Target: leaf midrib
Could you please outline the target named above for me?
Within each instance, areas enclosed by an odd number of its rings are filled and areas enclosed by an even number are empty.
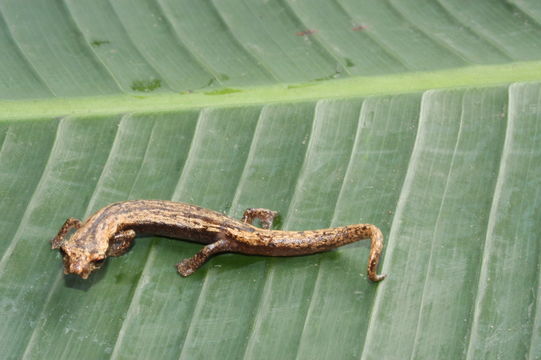
[[[31,100],[0,100],[0,121],[47,118],[63,116],[108,115],[130,112],[154,112],[212,107],[220,107],[304,101],[325,98],[329,99],[336,98],[361,97],[375,95],[421,92],[431,89],[437,89],[463,87],[484,87],[508,84],[516,82],[541,80],[541,60],[530,62],[519,62],[497,65],[472,66],[429,72],[414,72],[372,77],[353,77],[345,79],[318,81],[296,84],[284,84],[234,89],[235,92],[224,91],[224,94],[200,91],[191,93],[164,93],[139,95],[133,94],[87,97],[37,99]]]

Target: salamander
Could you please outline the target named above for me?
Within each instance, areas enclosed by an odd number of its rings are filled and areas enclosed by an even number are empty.
[[[376,271],[383,246],[383,235],[379,228],[371,224],[358,224],[326,229],[303,231],[293,231],[271,230],[272,223],[278,213],[267,209],[251,208],[246,210],[241,220],[234,219],[219,212],[186,203],[158,200],[136,200],[113,203],[99,210],[83,222],[74,218],[68,218],[58,233],[51,241],[53,249],[59,249],[63,256],[64,274],[77,274],[85,280],[95,270],[100,268],[108,256],[119,256],[129,251],[137,234],[149,234],[193,241],[205,244],[202,250],[192,257],[185,259],[176,265],[179,274],[185,277],[190,275],[205,263],[211,256],[221,253],[229,252],[253,255],[280,256],[291,256],[306,255],[326,251],[350,243],[364,239],[371,239],[371,244],[367,270],[369,279],[377,283],[384,279],[386,275],[378,275]],[[251,224],[256,219],[260,219],[261,228]],[[73,229],[77,230],[68,239],[66,235]]]

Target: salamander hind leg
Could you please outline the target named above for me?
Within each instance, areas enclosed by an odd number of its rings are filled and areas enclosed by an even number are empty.
[[[252,224],[254,219],[259,219],[261,223],[261,227],[264,229],[271,229],[274,219],[278,216],[278,212],[267,209],[261,208],[249,208],[245,210],[242,219],[242,221],[247,223]]]
[[[64,238],[67,233],[73,228],[78,229],[82,226],[82,222],[78,219],[69,217],[65,222],[61,228],[58,233],[51,241],[52,249],[57,249],[61,247],[64,241]]]
[[[192,257],[185,259],[176,265],[177,270],[181,276],[186,277],[190,275],[203,265],[210,257],[216,254],[231,251],[232,249],[231,243],[227,240],[221,239],[204,247],[204,248]]]
[[[120,256],[126,253],[130,249],[133,244],[134,239],[137,233],[133,230],[124,230],[115,235],[111,240],[109,247],[107,251],[107,256]]]

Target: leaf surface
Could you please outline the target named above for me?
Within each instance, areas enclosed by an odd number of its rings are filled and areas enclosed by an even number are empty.
[[[541,123],[541,7],[533,0],[495,1],[360,1],[356,0],[222,1],[35,1],[31,6],[12,0],[0,2],[0,213],[0,344],[5,358],[112,359],[418,359],[541,358],[540,286]],[[188,278],[179,277],[173,265],[201,249],[200,244],[155,237],[139,237],[130,253],[110,260],[88,280],[62,275],[60,254],[50,250],[50,241],[67,217],[85,218],[108,203],[133,199],[168,199],[193,203],[239,218],[247,207],[266,207],[280,212],[282,229],[313,229],[369,222],[381,228],[386,238],[381,270],[389,278],[375,285],[365,275],[369,244],[361,241],[327,253],[301,257],[275,258],[229,254],[217,256]]]

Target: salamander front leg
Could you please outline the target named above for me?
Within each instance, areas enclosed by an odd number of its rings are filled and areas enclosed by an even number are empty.
[[[245,210],[242,219],[242,221],[247,223],[252,224],[253,220],[257,218],[261,223],[261,227],[264,229],[270,229],[276,216],[278,215],[278,212],[267,209],[261,208],[249,208]]]
[[[133,243],[136,233],[135,231],[130,229],[131,230],[125,230],[120,232],[114,236],[111,240],[109,247],[107,251],[107,256],[120,256],[127,252],[131,247]]]
[[[231,242],[223,239],[210,244],[206,246],[200,251],[192,257],[185,259],[176,265],[178,271],[181,276],[186,277],[190,275],[194,272],[200,267],[212,256],[219,253],[228,252],[232,250]]]
[[[52,249],[57,249],[61,247],[64,241],[64,238],[68,231],[72,229],[73,228],[78,229],[82,226],[82,222],[78,219],[69,217],[65,222],[61,228],[58,233],[51,241]]]

